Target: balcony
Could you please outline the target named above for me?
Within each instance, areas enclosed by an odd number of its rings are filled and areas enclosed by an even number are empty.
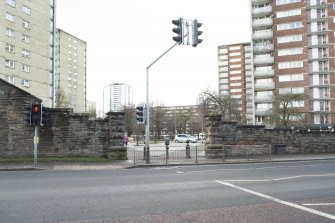
[[[269,3],[273,0],[251,0],[251,4],[254,5],[262,5],[268,3]]]
[[[313,33],[322,34],[326,34],[328,31],[328,27],[327,29],[326,25],[322,26],[313,27],[315,26],[311,27],[311,25],[308,29],[308,33]]]
[[[271,30],[267,30],[269,31],[255,32],[252,34],[252,39],[255,40],[268,39],[272,39],[273,37],[273,31]]]
[[[255,103],[272,103],[274,100],[275,99],[271,96],[256,96],[255,99]]]
[[[259,71],[255,70],[254,73],[254,78],[265,78],[274,77],[275,71],[274,73],[274,69],[270,69],[272,70],[257,70]]]
[[[274,63],[274,57],[272,56],[268,56],[270,57],[258,57],[254,58],[254,65],[270,65]]]
[[[326,8],[327,6],[327,1],[325,0],[308,0],[307,9],[318,8]]]
[[[274,44],[269,43],[265,43],[263,44],[258,44],[253,46],[253,51],[256,53],[270,52],[274,50]]]
[[[273,82],[269,82],[271,83],[256,83],[255,86],[255,91],[263,91],[274,90],[275,88],[275,83]]]
[[[252,27],[255,28],[270,26],[274,25],[273,24],[273,19],[271,18],[263,18],[265,19],[261,19],[253,20],[252,23]]]
[[[256,109],[255,111],[255,115],[257,116],[261,116],[270,115],[272,113],[271,110],[260,109]]]
[[[258,16],[270,14],[272,13],[272,6],[264,6],[266,7],[254,8],[252,10],[252,15],[254,16]]]
[[[313,80],[311,77],[309,84],[310,87],[326,87],[330,85],[330,81],[328,80],[321,80],[323,79],[317,80]]]

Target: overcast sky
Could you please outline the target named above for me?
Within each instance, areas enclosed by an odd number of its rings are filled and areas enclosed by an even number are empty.
[[[175,43],[171,38],[175,35],[172,31],[173,26],[171,21],[180,17],[190,20],[196,19],[203,24],[201,28],[203,42],[195,48],[187,45],[178,45],[150,68],[150,101],[158,101],[167,106],[192,105],[196,104],[199,93],[209,88],[218,90],[217,46],[221,45],[246,42],[250,42],[250,11],[249,0],[212,0],[208,1],[194,0],[65,0],[57,0],[57,27],[87,42],[87,68],[88,100],[97,102],[97,109],[102,111],[102,104],[103,88],[107,85],[113,83],[125,83],[133,86],[133,98],[135,104],[145,101],[146,81],[146,67],[165,51]]]

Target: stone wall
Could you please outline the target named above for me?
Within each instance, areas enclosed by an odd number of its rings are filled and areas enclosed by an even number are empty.
[[[211,116],[207,118],[207,126],[208,138],[206,142],[208,147],[210,145],[223,145],[226,154],[233,156],[242,153],[247,153],[247,149],[257,154],[264,154],[269,153],[269,147],[272,152],[272,154],[276,152],[276,148],[284,148],[286,154],[307,153],[335,153],[335,135],[334,128],[326,131],[303,131],[295,129],[265,129],[265,126],[257,126],[239,125],[235,122],[222,121],[220,116]]]
[[[44,156],[88,156],[107,157],[115,159],[127,159],[126,147],[123,146],[122,138],[125,132],[124,123],[124,113],[118,112],[109,112],[104,120],[90,120],[88,114],[83,114],[73,113],[71,109],[49,108],[47,113],[49,120],[46,125],[39,127],[39,137],[38,154]],[[26,124],[25,117],[25,113],[32,102],[37,101],[41,102],[41,100],[18,88],[0,79],[0,121],[1,125],[0,132],[0,157],[10,157],[33,156],[34,140],[34,127]]]

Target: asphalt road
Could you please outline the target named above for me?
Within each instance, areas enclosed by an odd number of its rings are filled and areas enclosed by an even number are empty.
[[[53,170],[43,171],[0,171],[0,222],[6,223],[17,222],[75,222],[79,223],[104,222],[141,222],[145,223],[170,222],[182,223],[189,222],[253,222],[257,223],[312,222],[335,222],[335,161],[307,161],[305,162],[295,162],[248,164],[189,166],[164,167],[108,170],[79,170],[73,171],[65,170],[59,171]]]

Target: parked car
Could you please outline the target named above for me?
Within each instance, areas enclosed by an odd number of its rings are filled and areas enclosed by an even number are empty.
[[[175,137],[174,141],[180,143],[184,142],[188,142],[190,139],[189,140],[189,135],[185,134],[177,134]]]
[[[198,141],[197,137],[195,136],[189,136],[188,138],[189,142],[190,142],[194,143]]]

